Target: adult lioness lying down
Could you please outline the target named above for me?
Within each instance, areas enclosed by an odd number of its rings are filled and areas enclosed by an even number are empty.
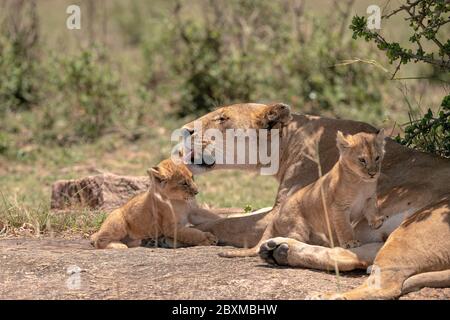
[[[411,150],[387,138],[386,145],[386,155],[383,162],[377,190],[377,201],[380,214],[389,217],[378,230],[371,229],[364,218],[354,228],[355,236],[363,245],[354,249],[330,248],[312,238],[302,242],[291,238],[274,238],[266,241],[260,246],[259,255],[268,262],[290,266],[332,270],[336,261],[340,270],[362,269],[374,263],[377,267],[370,279],[379,276],[379,286],[366,285],[344,294],[343,298],[394,298],[405,292],[425,286],[450,286],[450,161],[436,156]],[[323,173],[328,172],[338,160],[338,150],[336,146],[336,134],[338,130],[346,134],[354,134],[359,132],[376,133],[377,129],[365,123],[347,120],[339,120],[299,114],[291,114],[289,106],[282,104],[238,104],[220,108],[184,126],[189,133],[202,136],[204,146],[210,142],[203,134],[207,129],[218,129],[226,140],[225,129],[279,129],[280,147],[279,169],[274,176],[280,184],[273,208],[270,212],[247,216],[221,219],[198,226],[201,230],[210,232],[217,236],[222,243],[239,247],[252,247],[257,244],[284,202],[297,190],[318,179],[318,167],[311,157],[305,156],[305,151],[317,144]],[[199,173],[222,169],[260,170],[262,163],[240,165],[222,164],[209,161],[190,166],[194,172]],[[297,224],[309,222],[298,216]],[[296,215],[296,210],[282,214]],[[196,132],[200,126],[203,132]],[[215,158],[209,153],[208,159]]]

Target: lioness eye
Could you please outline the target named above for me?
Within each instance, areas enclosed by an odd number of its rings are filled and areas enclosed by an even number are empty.
[[[377,156],[375,160],[376,161],[378,161],[380,158],[380,156]]]
[[[365,159],[363,158],[359,158],[359,161],[364,164],[366,163]]]
[[[217,116],[215,120],[219,122],[223,122],[227,120],[228,118],[226,116],[222,115],[218,116]]]

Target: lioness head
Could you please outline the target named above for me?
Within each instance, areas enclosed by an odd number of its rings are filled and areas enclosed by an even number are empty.
[[[193,179],[193,176],[190,170],[182,163],[176,164],[170,159],[165,159],[156,166],[148,170],[148,173],[151,179],[156,183],[156,187],[166,196],[170,199],[177,200],[189,200],[195,197],[198,192],[198,189]]]
[[[194,121],[185,125],[182,129],[192,136],[200,136],[202,147],[202,158],[193,165],[188,166],[195,172],[203,172],[213,169],[234,168],[238,168],[243,166],[247,169],[258,169],[262,164],[258,161],[250,165],[246,164],[239,164],[239,160],[231,164],[218,163],[216,154],[208,153],[208,146],[213,139],[208,135],[208,132],[220,133],[223,138],[223,146],[221,150],[224,155],[230,154],[230,150],[234,154],[239,154],[235,149],[231,150],[226,149],[229,129],[238,129],[244,131],[247,135],[251,128],[254,130],[258,147],[260,137],[259,133],[260,129],[266,129],[269,136],[268,138],[270,146],[270,137],[271,129],[279,129],[279,131],[292,120],[291,109],[288,105],[281,103],[269,104],[271,105],[261,104],[247,103],[245,104],[238,104],[222,107],[205,115]],[[194,152],[192,156],[193,161],[198,155]],[[205,158],[210,161],[204,161]]]
[[[340,131],[337,132],[337,144],[340,154],[340,160],[344,167],[352,171],[364,180],[376,180],[379,175],[381,167],[381,163],[384,156],[385,137],[383,128],[376,134],[371,134],[362,132],[354,135],[345,135]]]

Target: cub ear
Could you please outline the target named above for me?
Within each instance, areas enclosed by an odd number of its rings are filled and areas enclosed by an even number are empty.
[[[156,166],[157,167],[153,167],[147,170],[147,172],[150,178],[152,179],[152,178],[156,180],[157,182],[161,183],[165,181],[166,179],[162,174],[160,168]]]
[[[275,104],[269,105],[267,109],[264,114],[262,121],[262,128],[269,129],[269,130],[279,125],[281,127],[285,126],[292,120],[291,109],[289,105],[282,103],[277,103]]]
[[[342,151],[345,149],[350,147],[351,145],[350,141],[348,139],[341,131],[337,131],[336,142],[337,142],[337,146],[340,151]]]

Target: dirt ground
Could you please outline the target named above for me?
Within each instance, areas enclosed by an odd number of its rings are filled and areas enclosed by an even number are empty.
[[[226,259],[216,255],[225,247],[200,247],[175,249],[139,248],[124,250],[93,250],[87,240],[45,239],[15,238],[0,240],[0,299],[306,299],[310,293],[321,291],[333,291],[337,288],[335,275],[331,273],[301,269],[294,269],[268,266],[258,258]],[[425,288],[420,291],[406,295],[401,299],[450,299],[450,288],[442,289]],[[363,272],[344,273],[340,280],[340,290],[348,290],[362,283],[366,276]]]

